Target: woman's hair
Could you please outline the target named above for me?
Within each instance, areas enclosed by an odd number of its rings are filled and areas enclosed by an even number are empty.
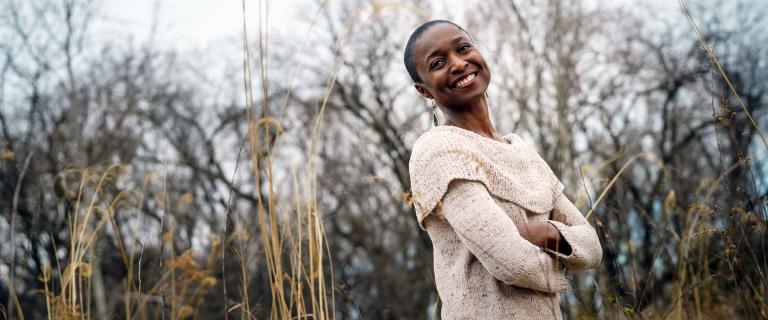
[[[466,34],[471,40],[471,36],[460,26],[450,21],[444,20],[431,20],[421,25],[413,31],[406,45],[404,56],[404,63],[408,73],[414,82],[421,83],[422,81],[416,70],[415,63],[415,58],[413,55],[413,50],[416,43],[420,38],[422,34],[434,25],[445,23],[453,25]]]

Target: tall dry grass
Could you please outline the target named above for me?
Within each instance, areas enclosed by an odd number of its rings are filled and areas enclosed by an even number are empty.
[[[68,212],[67,221],[70,240],[67,246],[70,253],[65,261],[47,261],[39,278],[43,286],[39,293],[44,295],[49,319],[94,319],[93,301],[96,290],[93,285],[94,272],[99,272],[98,258],[93,251],[96,244],[108,229],[117,242],[120,256],[128,272],[124,283],[123,302],[124,315],[126,319],[154,319],[160,317],[178,319],[189,318],[203,302],[203,295],[218,282],[212,275],[220,242],[217,238],[211,239],[211,245],[206,264],[201,264],[190,250],[170,258],[160,271],[151,287],[141,288],[141,270],[136,270],[137,264],[141,264],[141,252],[136,252],[138,235],[142,234],[137,224],[133,226],[130,244],[126,244],[116,218],[119,213],[139,213],[136,222],[140,221],[141,207],[147,186],[153,175],[146,177],[142,190],[123,190],[110,197],[109,192],[113,190],[123,176],[120,165],[113,165],[100,171],[95,168],[75,169],[64,171],[57,183],[63,196],[74,199],[74,207]],[[164,243],[173,241],[173,230],[160,230],[158,242]],[[77,179],[74,191],[67,187],[67,180]],[[163,193],[154,195],[160,200],[167,199]],[[98,294],[118,294],[114,290]],[[24,318],[22,310],[18,309],[20,318]]]
[[[91,319],[96,317],[93,308],[93,289],[94,265],[93,246],[104,236],[106,225],[111,226],[111,234],[117,241],[122,261],[127,271],[122,294],[123,316],[127,319],[181,319],[196,318],[198,308],[205,302],[204,297],[233,271],[227,261],[235,261],[240,301],[227,301],[222,318],[238,315],[242,319],[256,318],[253,299],[249,295],[251,273],[267,272],[269,284],[270,315],[272,319],[335,319],[333,273],[323,224],[316,200],[318,193],[314,166],[291,170],[292,195],[279,194],[275,185],[273,159],[279,135],[283,131],[280,123],[288,102],[287,96],[279,119],[271,116],[268,89],[268,42],[266,4],[260,1],[258,11],[257,64],[261,83],[260,114],[255,111],[251,69],[252,45],[248,37],[245,0],[243,3],[243,81],[245,97],[245,116],[249,124],[246,139],[238,153],[247,145],[250,154],[252,175],[257,191],[256,226],[247,225],[236,212],[227,209],[227,225],[222,236],[210,236],[208,252],[174,252],[174,230],[167,190],[150,195],[164,206],[162,219],[154,239],[140,239],[146,232],[142,223],[143,208],[150,184],[162,183],[156,174],[147,174],[140,190],[123,190],[111,199],[104,190],[113,191],[121,176],[121,165],[117,164],[100,171],[96,168],[73,169],[62,173],[60,185],[75,204],[68,217],[69,253],[66,261],[52,261],[40,276],[49,319]],[[146,240],[158,242],[160,249],[159,270],[142,270],[143,244]],[[116,218],[118,209],[136,214],[126,240]],[[260,248],[264,270],[254,268],[253,246]],[[322,112],[318,117],[311,139],[316,144],[321,137]],[[23,319],[24,314],[11,290],[18,318]],[[76,189],[71,191],[69,180],[80,179]],[[282,200],[290,210],[278,211]],[[219,269],[224,279],[219,280],[214,276]],[[192,202],[188,194],[179,201]],[[224,295],[228,297],[226,284],[222,283]],[[232,178],[238,174],[239,161]],[[322,3],[315,16],[324,8]]]

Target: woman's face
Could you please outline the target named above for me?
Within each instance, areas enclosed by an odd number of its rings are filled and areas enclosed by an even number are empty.
[[[423,82],[415,85],[417,90],[425,97],[434,99],[439,105],[452,109],[460,108],[469,105],[484,95],[490,81],[490,72],[486,62],[467,34],[452,24],[442,23],[433,26],[423,33],[414,47],[414,57],[416,69]]]

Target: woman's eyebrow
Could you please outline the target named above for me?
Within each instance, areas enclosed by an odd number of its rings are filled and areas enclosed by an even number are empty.
[[[455,38],[450,42],[455,45],[456,44],[465,38],[463,37],[465,36],[459,36]]]
[[[436,55],[439,55],[440,51],[440,49],[434,49],[430,54],[426,56],[425,60],[427,60],[427,61],[432,57]],[[465,37],[463,36],[459,36],[455,38],[449,42],[454,45],[465,39]]]

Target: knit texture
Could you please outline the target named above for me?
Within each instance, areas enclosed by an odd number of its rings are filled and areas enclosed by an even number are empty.
[[[563,186],[536,152],[515,135],[511,134],[503,137],[504,143],[457,127],[438,126],[423,134],[414,145],[409,167],[417,216],[420,226],[427,231],[433,244],[435,280],[442,303],[442,319],[561,319],[558,294],[566,289],[565,268],[573,270],[593,268],[600,263],[602,252],[596,233],[576,207],[562,193]],[[571,247],[571,253],[566,255],[537,247],[520,236],[515,225],[547,221],[555,226]],[[547,220],[553,207],[559,209],[566,217],[566,223]]]
[[[563,186],[543,159],[517,136],[513,134],[502,137],[507,142],[501,142],[455,126],[436,126],[419,137],[413,147],[409,167],[413,199],[420,226],[424,229],[423,219],[439,205],[442,197],[446,192],[450,182],[455,179],[461,179],[482,182],[495,197],[514,202],[528,210],[539,213],[548,212],[553,206],[554,196],[562,192]]]

